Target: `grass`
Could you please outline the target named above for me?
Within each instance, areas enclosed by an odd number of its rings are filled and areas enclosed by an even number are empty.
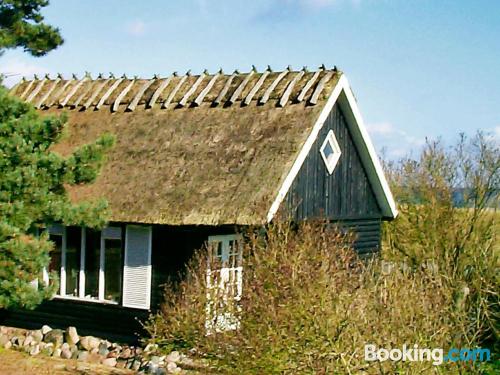
[[[0,348],[0,374],[5,375],[31,375],[35,374],[40,375],[72,375],[76,374],[95,375],[99,374],[106,375],[120,375],[135,374],[130,370],[112,368],[98,364],[94,364],[72,360],[67,360],[59,358],[48,357],[40,355],[35,357],[31,356],[26,353],[10,350]]]

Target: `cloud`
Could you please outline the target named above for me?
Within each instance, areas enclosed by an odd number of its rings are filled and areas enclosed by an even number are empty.
[[[127,25],[127,30],[126,28],[127,33],[133,36],[141,36],[145,34],[146,30],[146,24],[141,20],[133,20],[135,21],[131,22]]]
[[[11,58],[4,61],[3,60],[0,69],[0,74],[2,74],[6,77],[3,82],[7,87],[12,87],[16,83],[23,77],[31,77],[35,74],[39,75],[43,75],[50,72],[49,70],[40,65],[32,64],[17,58]]]
[[[370,123],[366,124],[366,127],[375,144],[378,148],[383,149],[386,156],[390,159],[394,159],[402,157],[419,148],[424,145],[425,141],[424,139],[420,139],[409,134],[405,131],[396,127],[391,122],[379,122],[375,123]]]

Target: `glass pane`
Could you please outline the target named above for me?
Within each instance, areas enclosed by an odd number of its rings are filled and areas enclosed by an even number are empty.
[[[121,297],[122,283],[122,271],[123,267],[122,250],[122,241],[115,239],[105,239],[105,271],[104,269],[105,276],[105,299],[110,301],[119,302]]]
[[[66,260],[66,295],[73,296],[78,296],[79,280],[80,263],[81,243],[81,228],[77,227],[67,227]]]
[[[49,239],[53,242],[54,246],[52,251],[50,253],[50,262],[48,268],[49,272],[53,272],[57,273],[58,277],[60,278],[61,261],[62,255],[62,236],[58,235],[49,235]],[[54,280],[49,280],[49,284],[52,285],[54,282]]]
[[[329,141],[328,141],[325,146],[323,150],[323,152],[325,156],[329,161],[331,157],[333,157],[334,152],[332,147]]]
[[[90,230],[86,230],[86,243],[85,266],[85,297],[97,299],[98,298],[99,284],[100,252],[100,232]]]

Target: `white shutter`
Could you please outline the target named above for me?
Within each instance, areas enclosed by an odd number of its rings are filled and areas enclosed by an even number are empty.
[[[127,225],[126,229],[125,248],[124,283],[123,298],[123,306],[127,307],[143,309],[149,309],[150,305],[151,291],[151,260],[152,232],[151,227]]]

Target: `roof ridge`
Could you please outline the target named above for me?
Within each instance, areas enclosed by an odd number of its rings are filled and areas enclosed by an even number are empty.
[[[264,105],[271,100],[276,101],[278,107],[284,107],[288,104],[300,103],[304,101],[309,105],[315,105],[322,98],[328,83],[332,77],[342,75],[335,65],[331,70],[323,65],[316,70],[309,71],[306,66],[296,71],[289,66],[284,71],[273,71],[270,66],[260,73],[254,65],[250,71],[243,73],[237,70],[230,74],[223,73],[222,69],[212,74],[205,70],[197,75],[187,71],[183,76],[175,72],[164,78],[156,74],[151,78],[127,78],[125,74],[119,77],[110,73],[107,78],[101,73],[94,79],[88,71],[80,80],[75,73],[67,80],[60,73],[52,80],[48,74],[42,80],[36,76],[31,80],[24,78],[11,89],[11,94],[18,95],[21,99],[35,103],[36,108],[48,108],[52,107],[76,109],[82,111],[92,108],[98,110],[105,106],[109,106],[111,112],[117,112],[121,106],[128,112],[136,110],[140,104],[144,104],[144,108],[151,108],[159,103],[161,109],[199,106],[204,102],[208,102],[212,107],[221,104],[225,107],[240,103],[242,107],[250,105],[252,101],[257,105]]]

